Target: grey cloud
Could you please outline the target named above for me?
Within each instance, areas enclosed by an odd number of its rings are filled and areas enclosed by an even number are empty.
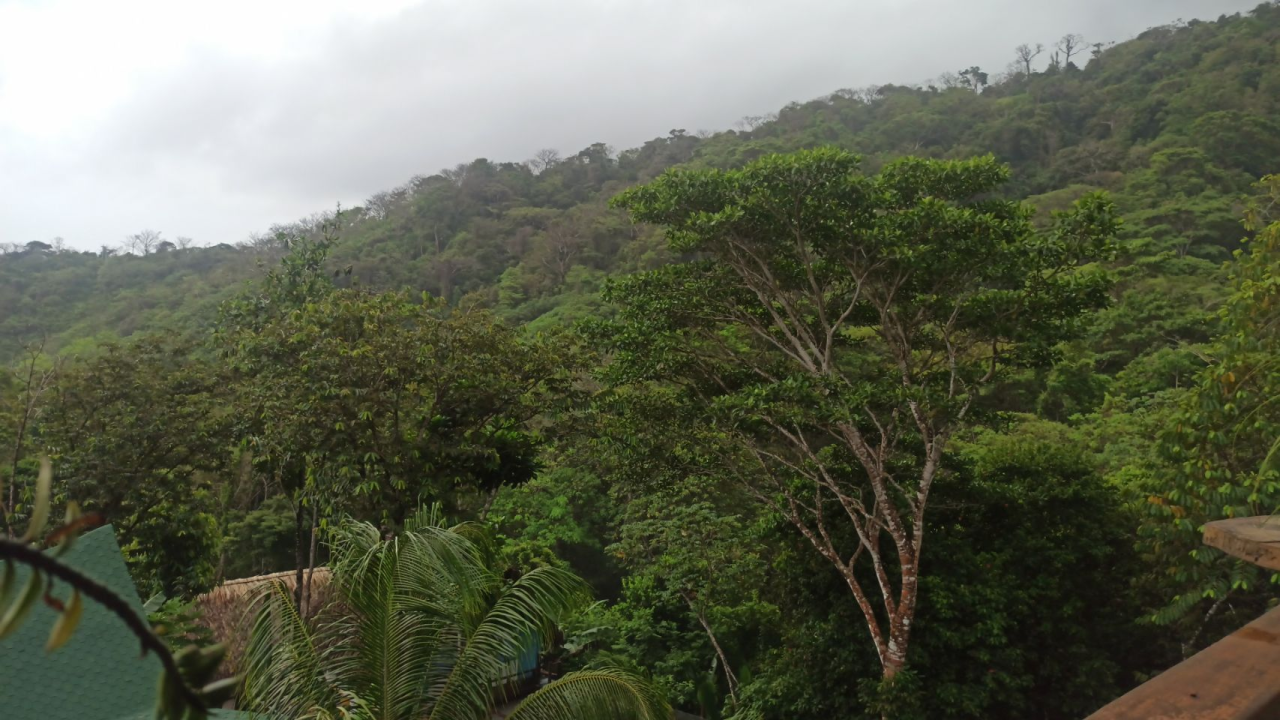
[[[87,141],[76,154],[8,146],[0,136],[0,190],[8,198],[31,196],[16,209],[0,213],[0,241],[62,235],[75,245],[92,248],[148,225],[208,242],[235,241],[267,225],[363,198],[410,178],[480,156],[519,161],[548,146],[571,152],[597,141],[628,148],[673,128],[725,129],[742,115],[763,113],[843,87],[918,81],[976,63],[994,72],[1005,67],[1019,42],[1051,42],[1066,32],[1081,32],[1090,40],[1123,40],[1154,24],[1249,9],[1253,0],[1085,0],[1057,3],[994,0],[948,1],[690,0],[545,0],[541,2],[425,2],[384,20],[334,27],[320,43],[287,60],[263,66],[209,49],[145,83],[100,126],[88,128]]]

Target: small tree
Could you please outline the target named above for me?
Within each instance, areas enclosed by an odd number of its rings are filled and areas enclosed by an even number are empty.
[[[239,436],[261,468],[295,500],[297,603],[302,607],[302,574],[307,564],[307,523],[314,513],[351,512],[397,525],[425,499],[478,508],[498,486],[523,482],[534,474],[537,434],[528,422],[568,388],[575,365],[570,345],[524,336],[486,312],[455,309],[431,297],[334,288],[326,266],[333,239],[328,236],[319,240],[291,239],[292,249],[258,292],[249,292],[225,307],[219,331],[223,355],[238,372]]]
[[[109,518],[121,538],[135,580],[144,593],[186,594],[204,591],[213,579],[216,534],[211,511],[209,475],[225,466],[231,441],[225,377],[208,363],[192,356],[195,348],[174,336],[149,336],[124,344],[106,343],[95,356],[64,363],[46,395],[39,429],[42,446],[58,463],[67,479],[60,491]]]
[[[617,319],[597,329],[613,356],[603,375],[614,384],[668,383],[727,440],[712,450],[749,495],[790,522],[841,575],[863,616],[887,680],[905,669],[921,571],[919,563],[931,486],[950,472],[944,453],[954,432],[982,417],[982,391],[1010,368],[1048,363],[1057,342],[1074,331],[1085,312],[1105,302],[1106,278],[1090,262],[1107,254],[1115,224],[1108,201],[1089,195],[1044,234],[1033,230],[1029,208],[992,198],[1009,171],[989,157],[965,161],[901,160],[872,178],[860,174],[858,157],[832,149],[763,158],[737,171],[673,171],[616,199],[639,220],[666,225],[672,249],[701,259],[630,278],[610,288],[605,297],[619,307]]]
[[[738,709],[740,680],[727,638],[765,613],[757,595],[765,576],[765,562],[758,554],[740,516],[724,514],[708,501],[698,498],[698,488],[682,487],[673,492],[643,494],[628,503],[620,540],[611,550],[623,557],[631,573],[628,583],[639,581],[666,601],[663,605],[685,606],[705,636],[715,656],[714,673],[723,677],[731,711]]]
[[[130,251],[140,255],[148,255],[157,250],[162,241],[161,232],[147,229],[126,237],[126,246]]]
[[[1034,48],[1026,43],[1020,45],[1016,48],[1017,60],[1019,66],[1024,74],[1029,77],[1032,73],[1032,63],[1035,58],[1043,52],[1044,48],[1043,44],[1037,43]]]
[[[13,532],[11,516],[15,511],[18,501],[18,483],[19,465],[25,456],[35,422],[43,407],[42,400],[57,376],[59,362],[47,357],[44,351],[46,341],[42,339],[38,342],[25,346],[21,361],[13,370],[13,397],[1,398],[0,410],[7,409],[13,426],[12,448],[9,457],[7,500],[4,496],[4,486],[0,484],[0,512],[4,516],[6,531],[12,536]]]
[[[536,152],[533,158],[527,162],[531,169],[536,173],[542,172],[556,165],[561,160],[559,151],[553,148],[543,148]]]
[[[973,66],[960,72],[959,76],[967,87],[975,92],[980,92],[988,83],[989,75],[977,66]]]
[[[288,251],[277,266],[269,271],[260,287],[248,289],[222,306],[215,334],[219,353],[238,381],[234,384],[237,422],[233,432],[248,449],[256,465],[292,499],[295,514],[296,606],[302,609],[304,588],[303,575],[307,565],[307,505],[314,510],[321,495],[325,495],[324,476],[313,472],[312,446],[303,440],[310,429],[306,409],[281,400],[282,390],[270,373],[287,371],[273,365],[280,357],[273,330],[309,305],[319,302],[335,291],[328,264],[336,239],[338,216],[323,225],[318,237],[291,236],[282,232],[254,240],[262,247],[285,247]]]
[[[1062,54],[1062,65],[1065,69],[1070,66],[1072,56],[1081,52],[1084,47],[1084,38],[1081,34],[1070,33],[1062,37],[1058,42],[1056,47]]]

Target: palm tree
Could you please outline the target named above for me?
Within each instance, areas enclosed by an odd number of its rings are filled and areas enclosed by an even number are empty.
[[[536,639],[549,643],[556,619],[590,600],[588,587],[578,576],[559,568],[538,568],[510,582],[497,571],[487,534],[474,524],[445,528],[437,508],[419,512],[399,535],[384,539],[375,525],[349,520],[336,526],[331,539],[331,581],[337,589],[334,610],[309,623],[296,613],[291,594],[278,583],[263,594],[246,653],[244,696],[248,708],[274,717],[367,720],[485,720],[502,697],[501,683],[510,664]],[[646,681],[621,671],[604,669],[572,672],[525,698],[509,716],[510,720],[666,720],[671,713],[664,699]]]

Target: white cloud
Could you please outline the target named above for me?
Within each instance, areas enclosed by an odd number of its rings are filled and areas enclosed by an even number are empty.
[[[1070,4],[1027,3],[1021,0],[771,0],[481,0],[433,1],[95,0],[0,2],[0,241],[21,242],[61,235],[79,247],[96,247],[147,226],[209,242],[235,241],[267,225],[363,198],[419,174],[482,156],[516,161],[547,145],[571,152],[598,140],[626,148],[674,128],[724,128],[743,115],[764,112],[843,87],[889,82],[911,82],[974,64],[1003,69],[1018,42],[1051,42],[1065,32],[1080,32],[1090,39],[1124,39],[1147,27],[1176,19],[1249,9],[1253,0],[1083,0]]]

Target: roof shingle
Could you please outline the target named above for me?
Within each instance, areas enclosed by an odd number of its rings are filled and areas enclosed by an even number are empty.
[[[121,720],[128,718],[153,717],[162,664],[152,654],[141,658],[139,641],[114,614],[86,599],[78,628],[66,645],[51,654],[43,649],[58,613],[38,601],[21,627],[0,643],[0,716],[8,720]],[[141,617],[145,614],[110,525],[82,535],[62,559],[122,596]],[[18,587],[24,585],[31,570],[19,565],[17,569]],[[66,586],[55,583],[52,593],[64,601],[69,594]],[[222,711],[212,714],[217,718],[249,717],[240,713]]]

